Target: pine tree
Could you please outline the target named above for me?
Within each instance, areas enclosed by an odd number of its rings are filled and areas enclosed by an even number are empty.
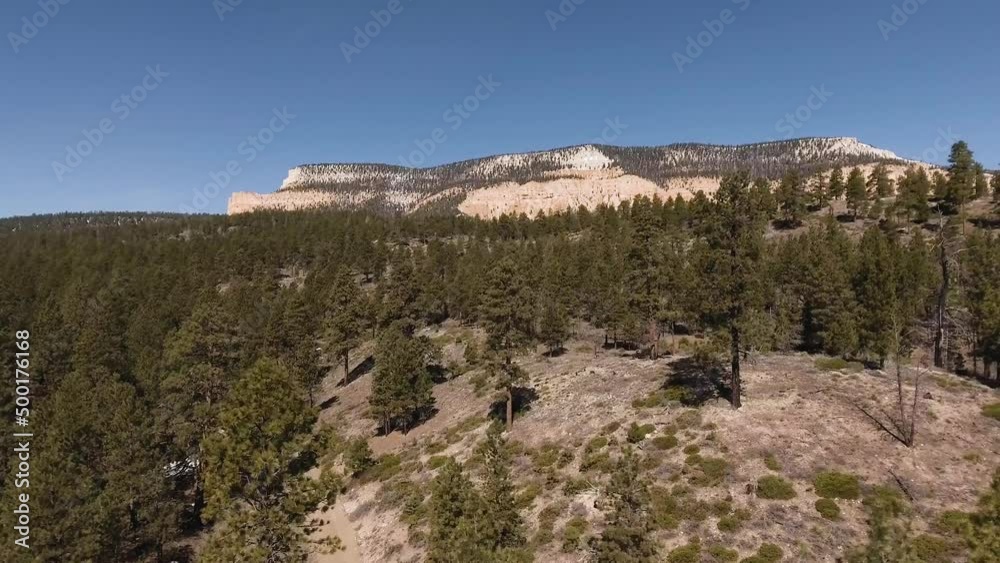
[[[816,208],[821,209],[829,205],[831,198],[829,181],[826,175],[822,172],[818,172],[813,178],[811,185],[811,191],[812,203]]]
[[[964,215],[964,206],[974,197],[977,172],[977,164],[974,159],[973,153],[969,148],[967,142],[959,141],[952,146],[949,161],[947,190],[945,200],[952,209],[956,209]]]
[[[635,200],[632,210],[633,215],[631,241],[626,258],[626,285],[629,318],[634,320],[634,331],[640,334],[628,334],[630,340],[643,342],[649,345],[651,356],[656,357],[656,344],[659,339],[659,325],[658,320],[661,307],[661,298],[662,290],[659,283],[659,255],[657,244],[661,233],[657,219],[651,208],[651,203],[648,199],[640,198]]]
[[[497,424],[493,424],[488,431],[485,444],[482,449],[484,461],[484,469],[482,498],[484,502],[486,522],[490,525],[487,540],[492,552],[521,548],[525,544],[524,525],[517,508],[514,493],[515,489],[511,476],[511,455],[502,434],[502,428]]]
[[[498,388],[506,392],[506,421],[509,429],[513,422],[514,387],[527,381],[526,372],[514,362],[515,357],[527,349],[532,341],[532,324],[534,316],[532,308],[532,295],[523,272],[509,256],[502,258],[490,272],[486,290],[483,296],[480,314],[486,333],[490,360],[489,371]]]
[[[429,504],[428,563],[464,563],[474,561],[487,561],[487,538],[491,525],[485,521],[483,502],[473,485],[463,473],[462,466],[452,459],[447,462],[439,471],[432,484]]]
[[[899,190],[898,203],[906,212],[908,218],[914,219],[918,222],[926,222],[930,217],[930,210],[928,199],[931,189],[931,180],[924,168],[911,167],[906,170],[904,177],[899,181]]]
[[[641,477],[638,457],[630,448],[626,448],[612,473],[604,495],[610,512],[606,519],[606,526],[601,535],[592,539],[591,544],[594,554],[594,560],[600,563],[615,563],[630,562],[639,563],[652,562],[657,554],[657,547],[652,536],[653,528],[648,514],[649,496],[648,483]]]
[[[397,428],[407,431],[417,422],[424,418],[433,409],[434,399],[432,392],[433,382],[428,366],[437,357],[434,348],[428,338],[415,336],[402,322],[396,322],[382,332],[376,353],[376,368],[372,381],[372,388],[369,400],[372,413],[380,422],[385,434]]]
[[[891,244],[885,235],[876,227],[871,227],[864,233],[859,248],[859,262],[854,283],[859,306],[859,346],[862,351],[877,358],[881,367],[892,350],[894,328],[897,324],[898,304],[896,290],[896,261]]]
[[[77,370],[67,375],[38,412],[40,449],[31,451],[31,551],[35,561],[118,561],[143,559],[145,555],[153,555],[179,536],[181,504],[172,494],[173,479],[163,473],[169,462],[162,449],[155,447],[158,438],[153,416],[134,388],[106,370],[97,369],[90,371]],[[1,516],[4,528],[11,524],[6,516]],[[12,486],[3,493],[15,491]]]
[[[989,195],[990,185],[989,181],[987,178],[984,167],[980,164],[976,163],[974,168],[975,176],[974,192],[976,200],[977,199],[983,198]]]
[[[846,188],[843,171],[841,167],[837,167],[831,173],[828,190],[829,196],[832,200],[837,200],[844,196]]]
[[[812,231],[806,235],[804,242],[804,267],[796,269],[801,278],[803,301],[803,342],[807,349],[822,351],[831,355],[848,355],[857,349],[856,313],[850,275],[853,265],[853,247],[842,227],[835,221],[829,220],[821,230]]]
[[[349,271],[344,268],[337,272],[329,299],[327,300],[329,308],[324,323],[323,336],[335,357],[343,361],[345,382],[349,381],[350,371],[349,355],[352,348],[358,346],[363,328],[363,313],[362,309],[363,299],[360,289],[352,278]]]
[[[889,197],[893,195],[894,187],[894,183],[889,174],[888,167],[882,163],[878,163],[873,169],[868,178],[867,187],[871,197],[880,199]]]
[[[868,208],[868,198],[867,189],[863,172],[858,168],[853,168],[850,173],[847,182],[846,191],[847,207],[851,212],[855,222],[859,215],[867,212]]]
[[[261,359],[243,373],[227,399],[219,416],[220,430],[206,438],[204,464],[206,499],[205,515],[210,520],[223,520],[225,524],[215,529],[202,556],[205,561],[219,562],[233,560],[289,562],[302,560],[306,551],[302,522],[321,498],[312,483],[295,476],[292,469],[309,440],[316,414],[308,405],[305,392],[298,383],[299,379],[284,366],[270,359]]]
[[[744,172],[723,179],[716,193],[712,221],[705,229],[705,250],[698,267],[705,277],[713,279],[711,284],[704,284],[696,295],[700,300],[703,315],[709,323],[724,326],[729,333],[730,341],[732,404],[737,410],[741,405],[741,386],[740,363],[744,326],[750,313],[761,305],[762,296],[760,274],[762,259],[764,224],[764,215],[751,191],[749,176]]]
[[[550,355],[559,352],[570,335],[570,320],[565,308],[558,296],[548,291],[543,294],[543,300],[541,304],[541,317],[539,321],[539,338],[548,347]]]
[[[788,226],[798,226],[807,212],[805,184],[798,170],[789,170],[784,176],[778,190],[778,200],[784,223]]]

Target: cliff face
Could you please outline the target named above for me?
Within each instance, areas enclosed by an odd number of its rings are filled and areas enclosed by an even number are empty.
[[[714,192],[722,175],[746,168],[756,175],[776,179],[790,167],[812,172],[839,166],[872,166],[877,163],[889,163],[897,174],[911,163],[888,151],[865,144],[853,138],[812,138],[734,146],[679,144],[657,147],[623,147],[587,145],[540,152],[494,156],[423,169],[380,164],[314,164],[295,167],[274,194],[234,193],[229,202],[229,214],[265,209],[290,210],[330,206],[351,209],[367,209],[386,213],[436,212],[495,217],[505,213],[527,213],[550,212],[582,206],[593,208],[601,204],[615,204],[638,196],[689,197],[698,191]]]

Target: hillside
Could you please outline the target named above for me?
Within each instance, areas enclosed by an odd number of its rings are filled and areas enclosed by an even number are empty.
[[[709,374],[698,369],[686,338],[677,345],[677,354],[653,361],[622,350],[600,349],[601,333],[582,326],[564,354],[548,359],[539,351],[523,361],[537,395],[524,407],[507,439],[514,453],[513,472],[517,497],[538,562],[569,563],[586,559],[589,538],[606,526],[601,497],[615,463],[626,447],[636,447],[653,494],[654,536],[664,556],[698,538],[703,557],[689,561],[728,561],[709,556],[712,548],[724,547],[748,558],[763,544],[778,545],[787,561],[836,561],[867,541],[868,500],[884,494],[906,505],[911,540],[927,546],[919,561],[964,561],[962,543],[948,527],[949,517],[972,510],[1000,460],[1000,422],[983,415],[983,406],[997,401],[998,392],[942,372],[921,372],[917,443],[911,449],[891,440],[859,412],[858,406],[887,405],[895,393],[892,370],[870,370],[803,355],[762,356],[745,372],[747,402],[738,413],[716,394]],[[357,542],[361,561],[421,561],[426,548],[427,510],[432,482],[448,456],[465,463],[471,476],[480,475],[482,460],[476,450],[484,440],[493,393],[476,387],[484,368],[462,364],[459,376],[435,387],[438,411],[433,418],[409,432],[370,438],[379,465],[355,481],[342,501],[347,518],[335,532]],[[342,369],[328,379],[322,421],[366,437],[377,422],[368,417],[369,373],[342,386]],[[817,489],[817,479],[833,471],[858,486],[834,500],[840,515],[824,518],[815,502],[829,493]],[[427,332],[457,357],[470,341],[482,336],[450,322]],[[792,486],[791,498],[770,499],[759,483],[767,476],[779,477]],[[647,427],[644,437],[628,436],[632,423]],[[908,370],[904,390],[909,397],[917,370]],[[313,555],[313,562],[336,561],[328,555]],[[697,402],[681,399],[698,394]]]
[[[753,175],[775,179],[791,168],[810,173],[840,166],[858,166],[885,163],[893,166],[892,174],[897,177],[909,162],[886,150],[867,145],[854,138],[812,138],[734,146],[679,144],[656,147],[620,147],[604,145],[584,145],[540,152],[493,156],[429,168],[412,168],[380,164],[311,164],[292,168],[276,194],[234,193],[229,202],[230,215],[261,209],[295,209],[329,206],[347,209],[365,209],[386,213],[436,212],[456,213],[489,218],[505,213],[553,212],[583,206],[592,209],[601,204],[615,205],[638,196],[689,197],[699,191],[714,193],[722,176],[740,170],[750,170]]]

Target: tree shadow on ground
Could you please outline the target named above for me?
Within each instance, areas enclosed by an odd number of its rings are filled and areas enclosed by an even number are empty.
[[[319,404],[319,408],[321,411],[329,408],[335,404],[339,401],[339,396],[335,395],[325,400]]]
[[[439,365],[432,365],[427,368],[430,374],[432,382],[436,385],[444,383],[450,380],[453,375],[447,368]]]
[[[557,358],[565,354],[567,350],[564,345],[554,349],[547,349],[543,354],[544,357],[549,358]]]
[[[978,228],[988,230],[1000,229],[1000,216],[996,216],[992,217],[979,217],[970,219],[971,223]]]
[[[717,362],[707,363],[691,357],[684,357],[672,361],[669,365],[671,371],[660,390],[667,394],[669,399],[679,400],[683,405],[696,407],[717,399],[731,400],[731,389],[728,374],[721,364]]]
[[[353,368],[337,386],[342,387],[346,386],[367,374],[374,368],[375,360],[373,356],[369,356],[358,365]]]
[[[440,412],[436,405],[421,410],[408,420],[401,420],[397,421],[387,429],[381,424],[377,424],[374,435],[379,437],[383,437],[398,431],[405,436],[429,421]]]
[[[513,392],[514,406],[513,411],[516,419],[516,416],[530,411],[533,403],[541,397],[537,393],[534,388],[514,387]],[[490,407],[489,418],[504,423],[506,422],[506,398],[502,397],[492,403]]]

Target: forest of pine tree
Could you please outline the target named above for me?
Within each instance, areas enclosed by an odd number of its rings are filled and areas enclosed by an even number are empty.
[[[488,221],[459,216],[386,217],[362,212],[319,211],[220,216],[172,216],[80,222],[30,218],[0,219],[0,337],[5,373],[12,372],[15,331],[31,331],[32,425],[37,446],[32,453],[32,554],[14,549],[12,513],[4,512],[0,561],[191,561],[193,538],[200,538],[197,561],[299,562],[316,544],[309,515],[387,465],[338,426],[342,421],[322,420],[318,394],[325,380],[343,386],[371,371],[367,416],[379,421],[367,436],[410,432],[436,415],[435,384],[455,375],[426,329],[449,321],[484,335],[466,349],[466,361],[482,365],[501,407],[473,462],[448,459],[437,471],[426,503],[414,509],[427,529],[420,544],[429,562],[531,561],[533,545],[511,478],[511,450],[504,433],[518,425],[520,400],[534,384],[522,364],[529,356],[559,357],[579,325],[602,331],[602,345],[657,360],[677,333],[698,338],[712,363],[725,366],[719,392],[738,410],[744,402],[740,371],[758,354],[821,353],[878,369],[920,353],[940,368],[996,387],[1000,382],[1000,243],[994,206],[1000,207],[1000,179],[989,180],[965,143],[954,145],[948,169],[934,175],[914,166],[895,182],[880,165],[867,176],[858,168],[806,175],[793,169],[773,183],[742,172],[725,177],[717,193],[688,200],[643,200],[535,217],[507,216]],[[656,561],[664,554],[651,539],[650,485],[642,472],[641,454],[628,448],[599,488],[604,524],[585,545],[597,562]],[[997,480],[970,523],[971,562],[997,561]],[[3,411],[13,411],[12,386],[0,389]],[[12,504],[11,478],[4,478],[4,507]],[[0,460],[5,476],[17,470],[7,455]],[[912,561],[871,554],[863,561]],[[0,439],[5,452],[15,447],[9,432]],[[323,461],[343,452],[344,466]]]

